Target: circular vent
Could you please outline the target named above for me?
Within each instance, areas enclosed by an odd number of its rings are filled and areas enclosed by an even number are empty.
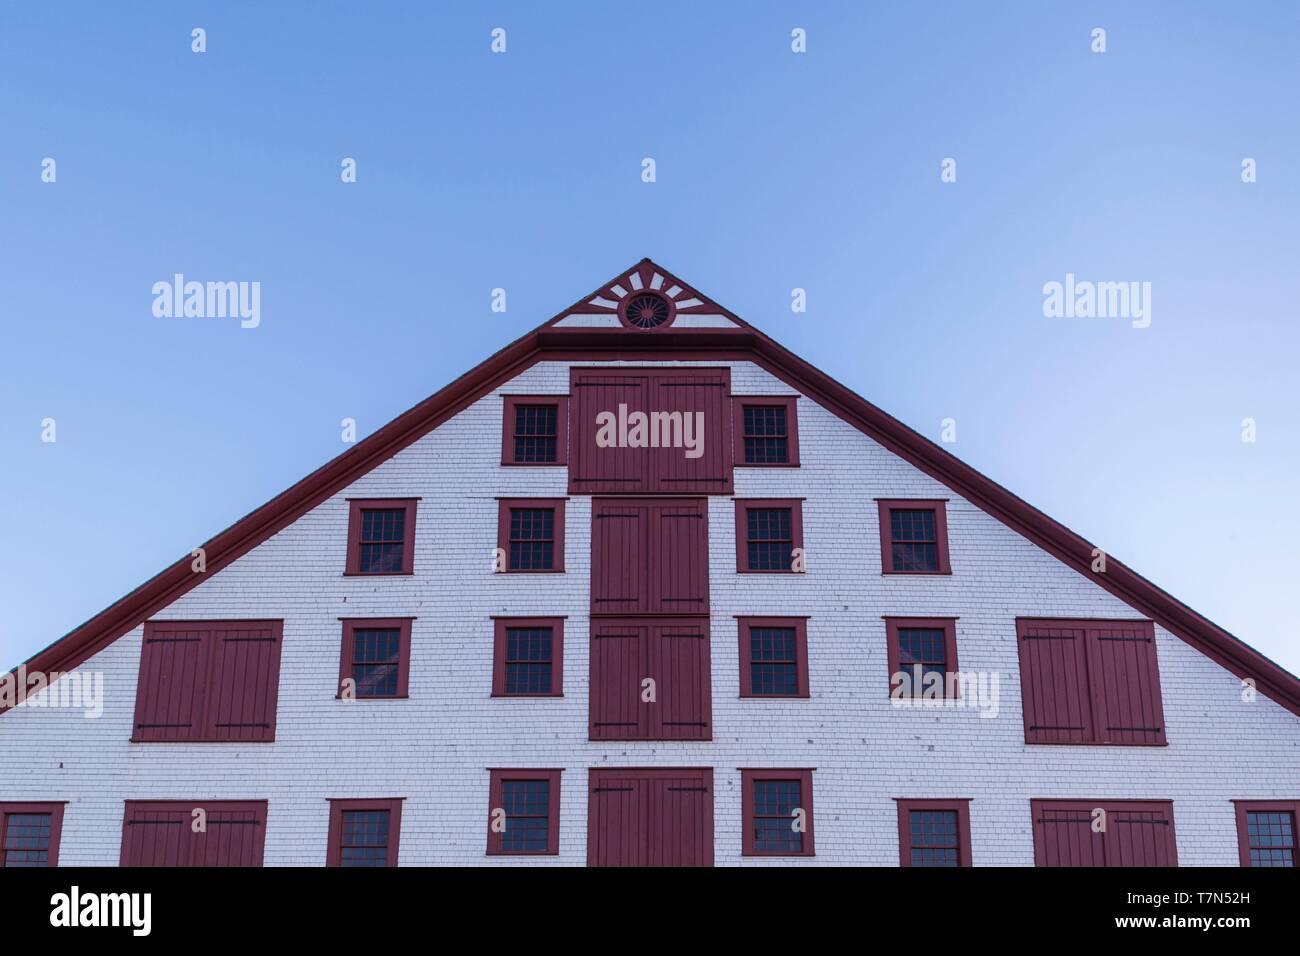
[[[659,327],[667,323],[670,317],[670,308],[668,302],[660,296],[652,293],[641,293],[632,297],[627,303],[625,309],[625,317],[628,324],[637,328],[650,329]]]

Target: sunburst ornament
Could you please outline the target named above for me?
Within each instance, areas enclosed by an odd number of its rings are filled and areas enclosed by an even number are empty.
[[[659,327],[668,322],[671,312],[668,301],[660,295],[649,292],[643,292],[627,298],[623,307],[623,317],[629,325],[642,329],[651,329]]]

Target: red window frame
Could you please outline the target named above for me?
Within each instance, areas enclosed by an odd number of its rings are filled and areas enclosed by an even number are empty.
[[[50,826],[48,844],[46,849],[47,857],[44,867],[53,867],[58,865],[59,850],[64,811],[66,801],[44,801],[42,802],[0,802],[0,868],[6,867],[8,855],[7,845],[9,818],[15,815],[50,815]]]
[[[410,575],[414,573],[413,568],[418,498],[372,499],[349,498],[349,515],[345,576],[381,576]],[[401,571],[360,571],[360,558],[362,523],[362,512],[373,510],[399,510],[405,510],[403,525],[403,556]]]
[[[958,867],[972,867],[969,816],[969,798],[936,799],[932,798],[895,798],[898,814],[900,866],[909,868],[913,866],[912,851],[918,848],[912,844],[911,815],[912,811],[933,811],[952,812],[956,814],[958,843],[957,847]]]
[[[518,698],[563,697],[563,654],[565,617],[555,617],[494,617],[494,643],[492,689],[491,695],[495,697]],[[508,632],[513,629],[536,629],[551,628],[551,685],[549,691],[534,693],[512,693],[507,691],[507,666],[510,662],[507,657],[509,647]]]
[[[734,463],[736,467],[800,467],[799,452],[797,406],[798,396],[738,396],[732,395],[733,413]],[[787,460],[782,462],[747,462],[745,455],[744,413],[746,407],[784,407],[786,415]]]
[[[497,547],[505,552],[505,573],[524,574],[564,573],[565,508],[566,498],[500,498],[499,502]],[[512,510],[542,510],[553,509],[553,567],[544,569],[528,568],[517,569],[510,566],[510,531]]]
[[[1241,867],[1252,867],[1248,825],[1248,813],[1289,813],[1291,817],[1292,835],[1292,861],[1294,867],[1300,867],[1300,799],[1288,801],[1268,800],[1233,800],[1235,812],[1239,849],[1239,859]]]
[[[401,814],[404,798],[330,798],[329,827],[326,867],[342,867],[343,815],[345,811],[389,811],[389,816],[385,867],[394,867],[398,865],[401,828]]]
[[[342,629],[340,669],[336,698],[343,699],[343,684],[345,680],[354,677],[355,631],[360,630],[399,630],[399,655],[397,663],[397,689],[393,695],[356,695],[353,700],[377,700],[406,699],[408,695],[411,643],[411,630],[413,617],[395,618],[340,618]]]
[[[269,743],[275,740],[278,706],[279,673],[283,649],[283,620],[235,620],[217,619],[202,621],[147,621],[144,625],[143,641],[149,641],[157,631],[170,632],[206,632],[208,644],[203,650],[199,670],[202,675],[201,686],[193,691],[203,697],[195,711],[197,717],[192,736],[140,736],[141,725],[147,711],[146,700],[140,695],[145,683],[147,660],[142,646],[136,693],[136,700],[130,740],[134,743],[210,743],[214,742]],[[267,696],[265,701],[266,735],[261,737],[242,737],[231,733],[219,734],[217,724],[220,711],[214,698],[215,675],[213,664],[217,656],[217,637],[220,632],[230,630],[269,630],[277,648],[266,677]]]
[[[560,785],[562,769],[534,769],[490,768],[487,856],[528,856],[557,855],[559,851]],[[497,809],[504,809],[504,782],[544,780],[548,782],[547,821],[547,846],[545,850],[508,850],[503,848],[504,835],[492,830],[492,816]]]
[[[503,395],[502,462],[503,466],[543,467],[564,466],[568,464],[568,445],[569,397],[565,395]],[[515,454],[515,442],[516,408],[521,405],[548,405],[556,407],[556,457],[553,461],[538,462],[518,461]]]
[[[740,698],[747,698],[783,700],[809,698],[809,688],[807,634],[807,617],[750,617],[737,617],[739,641],[740,683]],[[755,628],[793,628],[795,638],[796,692],[792,694],[760,694],[753,691],[751,630]]]
[[[748,549],[748,514],[750,510],[789,510],[791,514],[791,551],[804,549],[802,510],[802,498],[792,498],[790,499],[735,499],[735,519],[737,566],[737,573],[772,574],[783,574],[804,573],[794,571],[790,568],[768,569],[754,569],[749,566]],[[806,565],[806,551],[804,555]]]
[[[884,616],[887,638],[888,688],[892,699],[894,688],[894,676],[901,670],[901,656],[900,631],[912,629],[935,629],[944,631],[945,675],[943,699],[947,699],[947,674],[959,673],[956,638],[956,617],[922,618]],[[952,700],[960,697],[959,683],[954,682]],[[923,699],[921,694],[915,693],[906,699]]]
[[[769,768],[751,769],[741,768],[742,802],[742,856],[807,857],[815,856],[813,794],[812,778],[813,768],[787,769]],[[805,812],[806,830],[802,835],[802,848],[797,851],[775,851],[755,849],[754,831],[755,813],[753,784],[760,781],[798,781],[800,785],[800,805]]]
[[[946,510],[946,499],[877,499],[881,550],[882,574],[929,575],[951,575]],[[891,514],[893,510],[932,510],[935,515],[936,547],[938,568],[934,570],[914,570],[898,569],[893,566]]]

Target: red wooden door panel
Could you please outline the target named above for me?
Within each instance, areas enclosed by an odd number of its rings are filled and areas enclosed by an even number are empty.
[[[647,671],[657,682],[657,702],[651,706],[652,716],[650,734],[654,740],[711,740],[711,685],[709,632],[706,618],[677,624],[658,624],[651,628],[650,659]]]
[[[267,801],[127,801],[125,806],[120,864],[126,866],[189,867],[262,867],[267,809]]]
[[[679,433],[683,441],[679,447],[675,441],[663,448],[664,426],[659,425],[661,447],[649,449],[651,463],[648,487],[658,493],[730,494],[732,489],[732,448],[729,374],[724,370],[693,370],[688,373],[660,373],[652,377],[651,411],[667,415],[667,429],[675,440]],[[691,448],[686,447],[686,439],[690,439]]]
[[[223,803],[207,805],[206,833],[195,834],[193,866],[220,867],[262,867],[265,834],[266,802],[250,802],[245,804]]]
[[[649,378],[644,374],[628,374],[613,370],[574,368],[571,373],[570,425],[569,430],[572,455],[569,467],[570,492],[579,494],[600,491],[618,493],[635,493],[646,489],[649,464],[644,449],[625,447],[601,447],[598,443],[597,416],[607,412],[618,416],[623,405],[625,416],[635,412],[645,413],[649,403]]]
[[[641,500],[593,499],[592,558],[592,614],[635,613],[648,611],[649,520],[649,507]]]
[[[713,866],[713,813],[712,770],[707,768],[622,768],[618,769],[592,769],[589,773],[588,866]]]
[[[146,626],[142,649],[132,739],[143,741],[192,739],[203,735],[207,669],[210,646],[211,630],[157,625]]]
[[[648,559],[651,571],[645,609],[648,613],[689,614],[707,614],[709,610],[708,539],[708,507],[706,499],[689,499],[676,502],[657,502],[649,508],[650,541]]]
[[[1022,629],[1018,639],[1021,667],[1025,738],[1027,743],[1077,743],[1093,740],[1092,704],[1089,694],[1089,676],[1086,631],[1078,627],[1026,625]]]
[[[648,627],[632,622],[613,620],[593,622],[590,655],[589,705],[590,740],[646,739],[650,734],[651,706],[642,702],[641,682],[647,675],[646,649]]]
[[[127,802],[124,819],[120,865],[125,866],[140,866],[171,867],[188,866],[191,858],[191,817],[192,805]]]
[[[593,498],[591,610],[594,615],[685,614],[707,614],[709,609],[708,570],[708,520],[706,499],[625,499]]]
[[[1162,744],[1166,742],[1153,628],[1149,623],[1117,623],[1112,626],[1099,625],[1089,630],[1095,672],[1102,675],[1094,699],[1102,742],[1122,744]]]
[[[1177,866],[1172,806],[1169,802],[1033,800],[1031,804],[1036,867],[1092,867]]]
[[[280,637],[277,629],[265,626],[224,628],[214,634],[211,696],[208,707],[210,736],[217,739],[256,741],[274,739],[280,655]]]

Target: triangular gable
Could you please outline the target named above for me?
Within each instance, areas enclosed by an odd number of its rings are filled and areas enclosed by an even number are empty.
[[[752,361],[966,499],[1241,678],[1252,679],[1259,692],[1300,716],[1300,679],[1108,555],[1105,573],[1091,571],[1095,546],[803,360],[649,259],[645,259],[500,351],[205,543],[206,573],[194,573],[189,554],[19,666],[47,673],[69,671],[217,572],[506,381],[542,360],[642,358],[698,358]],[[567,315],[617,315],[604,303],[616,303],[639,290],[636,285],[665,294],[675,286],[680,315],[718,315],[728,319],[727,327],[664,327],[645,332],[627,327],[562,327]]]

